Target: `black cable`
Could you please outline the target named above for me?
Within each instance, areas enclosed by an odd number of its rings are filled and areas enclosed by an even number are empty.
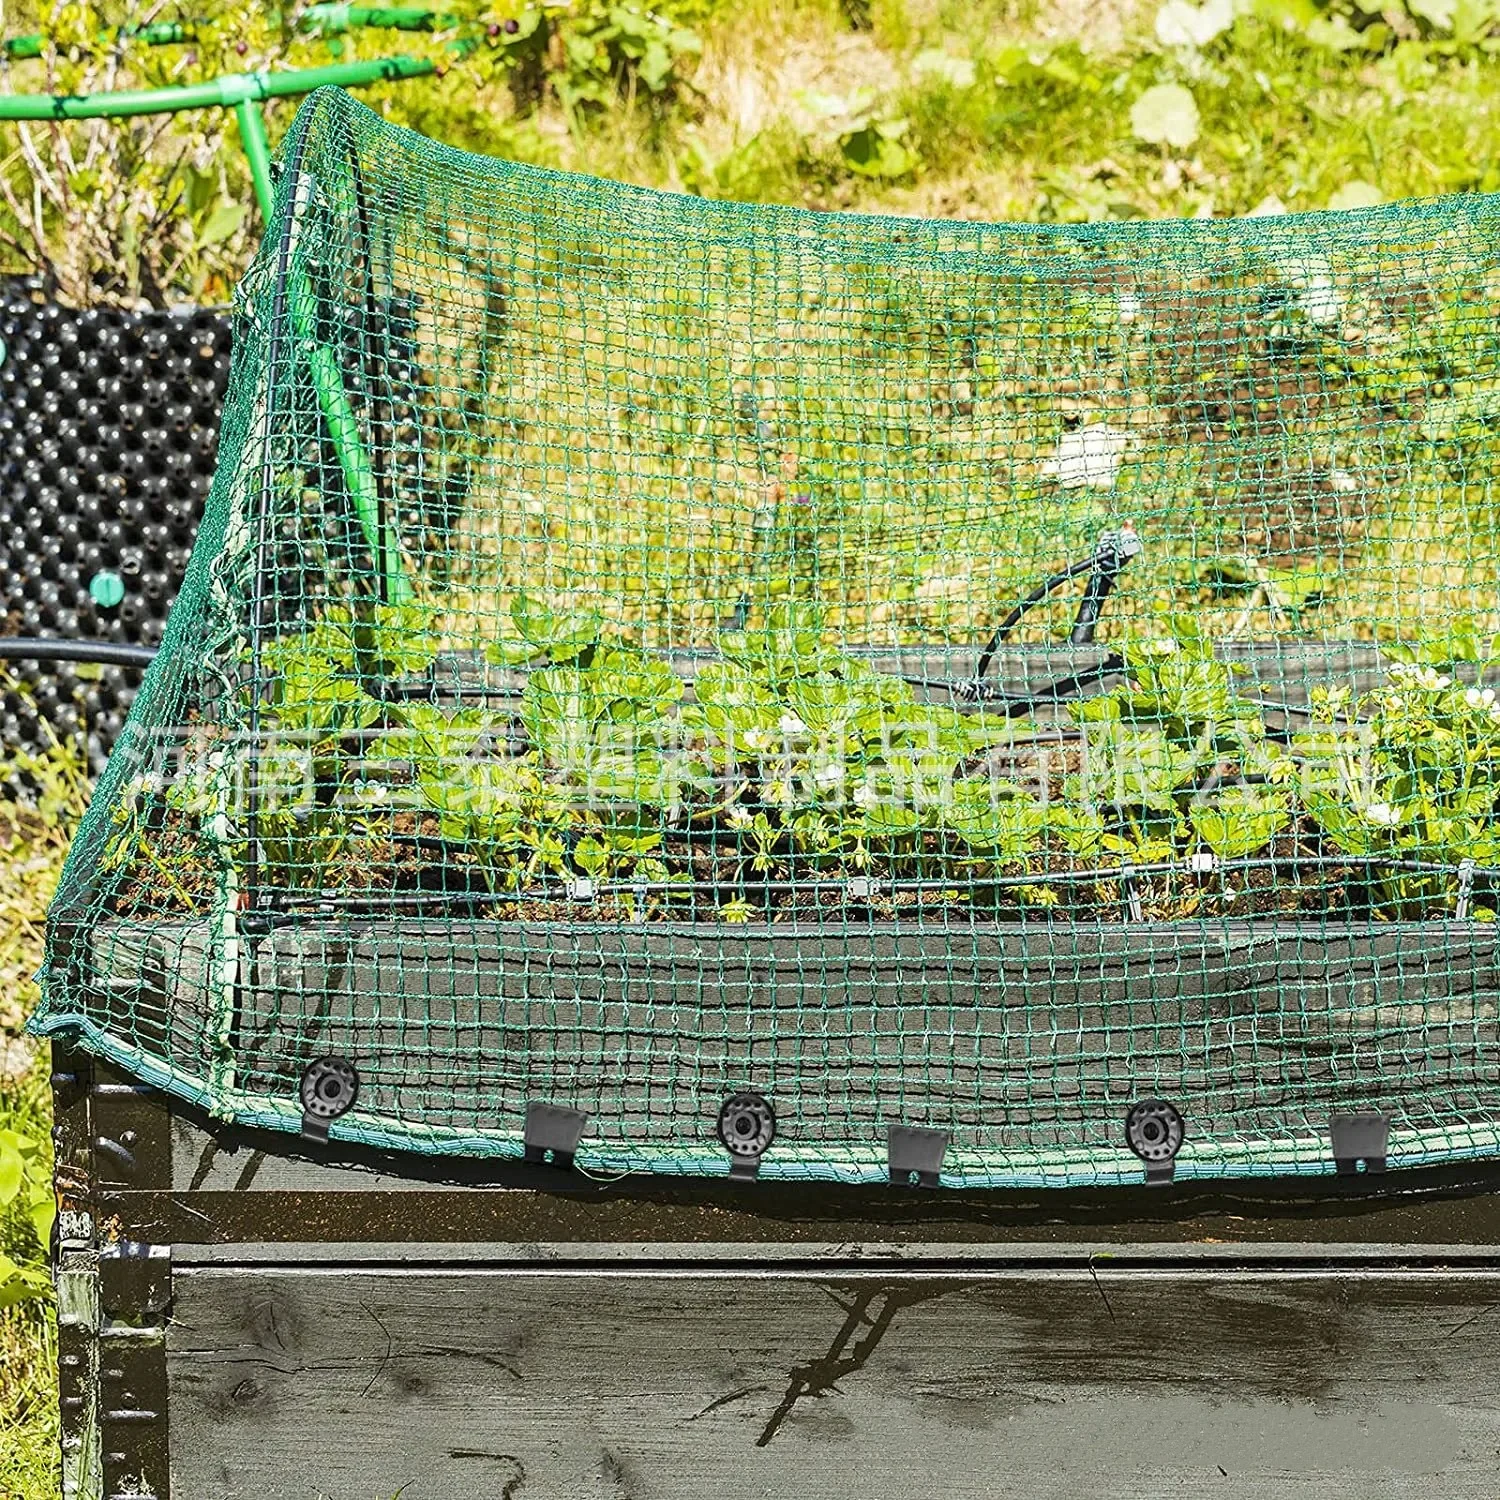
[[[149,666],[157,654],[157,648],[96,640],[67,640],[51,638],[0,637],[0,660],[23,660],[49,662],[73,662],[141,668]]]
[[[1070,564],[1044,581],[1009,612],[996,628],[978,660],[974,675],[975,680],[983,679],[997,649],[1008,634],[1029,610],[1044,600],[1059,587],[1082,573],[1092,571],[1095,567],[1098,553],[1092,553],[1087,557]]]
[[[1091,576],[1069,637],[1072,645],[1092,645],[1097,618],[1126,564],[1143,549],[1132,526],[1126,523],[1118,529],[1103,532],[1090,556],[1069,564],[1047,579],[1011,610],[996,628],[976,663],[970,697],[991,697],[980,688],[999,645],[1027,612],[1068,581],[1086,572]]]

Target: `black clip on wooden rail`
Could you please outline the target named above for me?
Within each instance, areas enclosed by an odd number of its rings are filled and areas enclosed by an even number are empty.
[[[1372,1111],[1330,1118],[1329,1131],[1336,1170],[1339,1175],[1353,1175],[1359,1172],[1362,1164],[1365,1173],[1383,1173],[1386,1169],[1391,1118]]]
[[[305,1138],[324,1144],[328,1140],[330,1123],[351,1111],[357,1099],[359,1090],[359,1075],[353,1064],[341,1057],[327,1056],[316,1060],[308,1066],[302,1077],[300,1091],[303,1113],[301,1132]]]
[[[770,1101],[758,1094],[746,1092],[733,1095],[726,1100],[719,1113],[717,1124],[717,1135],[731,1158],[729,1177],[739,1180],[754,1180],[758,1175],[761,1158],[776,1136],[776,1116]]]
[[[527,1103],[524,1130],[524,1159],[531,1163],[547,1163],[564,1170],[572,1169],[578,1144],[588,1120],[588,1115],[582,1111],[538,1101]]]
[[[1145,1182],[1150,1185],[1164,1185],[1174,1180],[1175,1160],[1185,1138],[1185,1127],[1182,1115],[1174,1105],[1162,1099],[1150,1098],[1137,1102],[1128,1112],[1125,1122],[1126,1142],[1130,1149],[1145,1165]]]
[[[888,1132],[888,1166],[890,1183],[932,1188],[939,1187],[942,1163],[949,1141],[949,1132],[939,1129],[899,1125],[891,1125]]]

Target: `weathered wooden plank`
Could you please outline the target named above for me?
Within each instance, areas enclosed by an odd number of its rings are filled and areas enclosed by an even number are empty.
[[[1387,1270],[1500,1270],[1500,1246],[1391,1244],[1349,1242],[1295,1243],[1092,1241],[1056,1243],[1038,1240],[1008,1242],[895,1240],[850,1242],[698,1241],[503,1241],[469,1242],[418,1241],[358,1242],[272,1241],[172,1246],[174,1266],[440,1266],[449,1270],[469,1266],[606,1270],[737,1270],[763,1274],[773,1267],[795,1272],[888,1268],[902,1273],[933,1276],[1029,1269],[1052,1271],[1107,1266],[1113,1271],[1183,1272],[1310,1271],[1355,1270],[1369,1275]]]
[[[878,1271],[796,1275],[421,1269],[203,1268],[178,1270],[169,1343],[174,1493],[202,1500],[383,1500],[399,1491],[405,1500],[701,1499],[721,1493],[819,1500],[1015,1500],[1162,1495],[1267,1500],[1494,1500],[1500,1432],[1493,1349],[1500,1273],[1345,1274],[1145,1274],[1100,1267],[1068,1273],[1030,1271],[938,1277]]]

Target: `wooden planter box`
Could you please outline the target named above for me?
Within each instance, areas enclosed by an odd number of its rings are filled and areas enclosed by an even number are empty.
[[[1492,1372],[1494,1308],[1500,1301],[1500,1177],[1476,1168],[1429,1168],[1370,1178],[1077,1191],[953,1193],[818,1184],[687,1182],[635,1177],[605,1185],[550,1168],[393,1155],[223,1125],[61,1047],[56,1050],[62,1386],[68,1495],[151,1495],[189,1500],[500,1500],[608,1500],[746,1493],[778,1500],[990,1500],[1143,1495],[1494,1500],[1500,1413]]]
[[[1122,1494],[1274,1500],[1495,1500],[1500,1406],[1489,1372],[1500,1283],[1500,1167],[1439,1161],[1438,1127],[1463,1119],[1466,1157],[1500,1144],[1500,937],[1486,924],[975,924],[938,932],[890,922],[851,929],[670,924],[514,923],[344,917],[234,934],[233,973],[214,925],[106,921],[75,936],[71,956],[151,1055],[92,1031],[128,1072],[57,1046],[60,1347],[67,1495],[194,1500],[691,1500],[738,1491],[772,1500],[1115,1500]],[[782,1132],[754,1182],[731,1181],[712,1126],[723,1095],[748,1086],[776,1098]],[[1176,1100],[1189,1124],[1176,1182],[1147,1187],[1120,1131],[1129,1102],[1149,1092]],[[322,1145],[298,1137],[300,1071],[320,1051],[350,1056],[361,1068],[361,1102]],[[577,1171],[520,1162],[526,1105],[540,1099],[590,1113]],[[886,1129],[903,1122],[951,1131],[942,1192],[887,1184]],[[1393,1117],[1387,1173],[1335,1176],[1329,1118],[1356,1105]],[[192,1101],[212,1084],[238,1117],[214,1120]],[[422,1055],[404,1045],[420,1019],[447,1047]],[[1040,1187],[1081,1169],[1085,1151],[1100,1188]],[[1046,978],[1048,1008],[1027,1012],[1023,983]]]

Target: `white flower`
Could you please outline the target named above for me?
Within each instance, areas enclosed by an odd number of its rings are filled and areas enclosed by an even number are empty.
[[[1359,484],[1354,475],[1341,468],[1335,468],[1330,471],[1328,478],[1331,488],[1340,493],[1351,493],[1358,490]]]
[[[1369,822],[1378,826],[1391,827],[1398,823],[1401,817],[1400,811],[1388,803],[1380,802],[1367,805],[1362,811],[1364,818]]]
[[[839,784],[844,778],[844,768],[839,762],[830,762],[823,765],[816,770],[814,778],[816,785],[823,787]]]
[[[881,799],[877,790],[870,783],[864,782],[854,791],[852,799],[855,804],[867,810],[879,805]]]
[[[1490,709],[1495,705],[1496,699],[1495,690],[1490,688],[1469,688],[1465,693],[1465,704],[1472,709]]]
[[[1093,425],[1061,434],[1055,457],[1043,463],[1041,472],[1045,477],[1055,477],[1063,488],[1109,489],[1113,487],[1129,440],[1128,432],[1104,424]]]
[[[1180,648],[1176,639],[1169,637],[1162,637],[1143,640],[1135,644],[1133,649],[1142,655],[1152,657],[1165,657],[1177,654]]]
[[[774,737],[767,731],[759,728],[752,728],[743,732],[740,737],[745,749],[751,752],[756,753],[772,749],[775,743]]]
[[[1452,677],[1438,672],[1433,667],[1395,663],[1390,667],[1390,675],[1393,681],[1400,685],[1418,688],[1431,692],[1440,692],[1452,686]]]
[[[807,732],[807,726],[795,712],[788,710],[782,714],[779,723],[779,728],[786,734],[799,734]]]
[[[1118,321],[1122,324],[1132,323],[1140,317],[1144,310],[1144,304],[1139,295],[1133,292],[1125,292],[1118,297]]]
[[[727,820],[730,826],[737,829],[744,829],[753,823],[753,816],[745,807],[737,805],[728,812]]]

